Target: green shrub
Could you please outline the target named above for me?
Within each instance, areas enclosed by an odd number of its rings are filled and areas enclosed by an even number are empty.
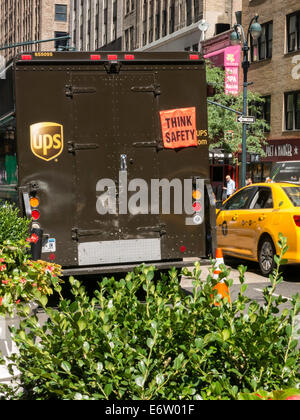
[[[175,269],[170,270],[169,275],[162,275],[161,280],[155,281],[155,267],[140,266],[118,282],[113,278],[104,278],[93,298],[89,298],[80,281],[70,278],[74,300],[65,300],[62,296],[57,310],[43,306],[50,319],[44,326],[40,326],[35,316],[23,321],[19,329],[14,329],[15,340],[20,348],[20,356],[14,356],[13,360],[21,373],[19,390],[6,391],[5,398],[24,399],[93,399],[128,400],[132,399],[155,400],[201,399],[237,399],[244,393],[251,393],[263,389],[267,392],[299,386],[299,352],[297,348],[295,316],[300,312],[300,295],[293,296],[290,309],[285,309],[280,313],[279,308],[286,300],[273,294],[282,279],[279,274],[280,256],[276,261],[278,265],[274,276],[270,276],[271,287],[264,290],[264,306],[246,296],[245,267],[239,267],[241,288],[237,298],[230,303],[223,301],[219,307],[212,304],[219,298],[213,289],[217,282],[211,273],[205,281],[201,280],[200,265],[196,263],[193,274],[184,270],[184,274],[193,277],[193,293],[187,296],[180,287],[180,277]],[[222,265],[222,276],[231,287],[230,272]],[[137,296],[141,286],[145,293],[145,302],[141,302]],[[287,244],[281,239],[282,255]],[[56,290],[61,294],[61,287]]]
[[[24,240],[28,237],[29,233],[29,227],[31,222],[32,221],[24,217],[23,219],[20,215],[19,209],[14,206],[13,204],[0,202],[0,244],[6,241],[15,241]]]

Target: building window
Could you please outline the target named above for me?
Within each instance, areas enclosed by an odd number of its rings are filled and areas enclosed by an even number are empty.
[[[294,52],[292,51],[300,50],[300,11],[299,11],[295,13],[287,16],[287,32],[288,52]]]
[[[67,22],[67,5],[55,4],[55,21]]]
[[[170,19],[169,24],[169,33],[173,33],[175,30],[175,0],[172,0],[170,4],[170,11],[169,15]]]
[[[273,31],[273,22],[269,22],[262,25],[262,33],[258,40],[254,41],[251,37],[251,60],[254,61],[263,60],[268,58],[272,58],[272,53]]]
[[[157,41],[160,37],[160,25],[161,21],[160,12],[160,2],[157,0],[156,1],[156,10],[155,27],[155,38]]]
[[[167,2],[168,1],[164,0],[163,4],[162,17],[162,37],[166,36],[167,34]]]
[[[55,41],[55,49],[60,51],[68,49],[69,41],[68,39],[61,39]],[[66,32],[55,32],[54,35],[55,38],[59,38],[68,36],[68,33]]]
[[[192,0],[186,0],[186,25],[188,26],[192,24],[193,23],[192,20]]]
[[[285,129],[288,130],[300,130],[300,91],[296,91],[298,92],[290,92],[285,94]]]
[[[200,5],[200,1],[198,0],[194,0],[194,21],[196,22],[200,20],[203,16],[202,12],[201,14]]]

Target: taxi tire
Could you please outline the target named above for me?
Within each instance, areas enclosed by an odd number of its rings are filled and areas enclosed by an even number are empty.
[[[272,240],[269,236],[264,236],[260,241],[259,245],[258,254],[258,260],[260,268],[260,270],[263,276],[267,276],[272,273],[275,267],[275,264],[274,257],[276,253],[275,247]]]

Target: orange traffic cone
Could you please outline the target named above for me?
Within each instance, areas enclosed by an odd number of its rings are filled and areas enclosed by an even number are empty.
[[[224,264],[224,262],[223,253],[221,248],[217,248],[216,253],[216,269],[220,267],[220,265]]]
[[[228,302],[231,303],[231,301],[229,289],[224,280],[225,279],[221,279],[217,284],[213,289],[213,290],[217,290],[218,294],[219,295],[220,295],[222,299],[227,299]],[[223,254],[221,248],[218,248],[216,252],[216,265],[214,273],[213,278],[217,280],[218,279],[221,272],[220,268],[219,270],[220,265],[224,264]],[[214,301],[214,305],[216,306],[220,306],[219,302]]]

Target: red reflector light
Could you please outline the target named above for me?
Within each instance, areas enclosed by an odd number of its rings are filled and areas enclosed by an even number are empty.
[[[125,60],[130,61],[131,60],[135,60],[135,56],[131,54],[127,54],[126,56],[125,54]]]
[[[32,55],[28,55],[30,54],[26,55],[25,54],[21,56],[21,59],[24,61],[31,61],[32,59]]]
[[[200,58],[201,57],[197,54],[191,54],[190,56],[190,60],[199,60]]]
[[[297,227],[300,227],[300,216],[299,215],[295,215],[294,217],[293,215],[294,221]]]
[[[32,217],[34,221],[35,221],[39,220],[40,216],[40,212],[37,210],[33,210],[32,213]]]
[[[101,60],[101,55],[91,55],[90,57],[92,61],[97,61]]]
[[[114,61],[118,60],[118,55],[108,55],[107,57],[109,61]]]

